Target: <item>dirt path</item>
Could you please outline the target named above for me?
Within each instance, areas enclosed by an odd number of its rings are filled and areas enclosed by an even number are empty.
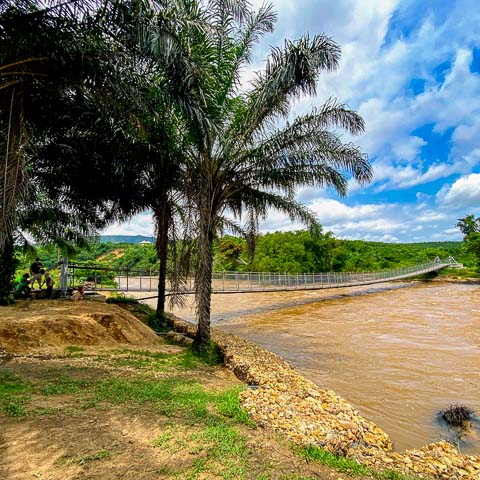
[[[255,426],[240,408],[239,392],[246,387],[226,368],[206,364],[184,347],[163,342],[128,312],[110,305],[45,301],[2,309],[0,319],[0,461],[0,480],[40,479],[44,480],[125,479],[146,480],[162,478],[187,479],[268,479],[297,480],[346,478],[341,473],[315,463],[309,463],[293,452],[289,443],[270,431]]]

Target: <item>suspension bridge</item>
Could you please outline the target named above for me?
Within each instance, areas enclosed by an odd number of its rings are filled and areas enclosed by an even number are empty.
[[[437,257],[433,261],[407,267],[370,272],[352,272],[299,273],[294,274],[271,272],[213,272],[212,279],[212,293],[218,294],[300,290],[316,290],[332,288],[349,287],[396,281],[411,278],[438,271],[448,267],[459,268],[464,267],[452,257],[443,260]],[[65,258],[61,265],[60,288],[65,291],[70,288],[77,288],[82,285],[86,291],[153,292],[157,292],[158,278],[158,272],[123,269],[115,269],[84,264],[69,264]],[[195,281],[193,277],[186,280],[183,289],[183,293],[195,293]],[[174,294],[169,289],[167,284],[167,295]]]

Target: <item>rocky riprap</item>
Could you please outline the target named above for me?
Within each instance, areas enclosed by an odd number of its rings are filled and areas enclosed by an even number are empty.
[[[331,390],[322,389],[300,375],[286,362],[278,356],[261,348],[253,343],[212,327],[212,337],[225,355],[225,365],[250,387],[241,393],[242,406],[256,423],[280,432],[297,445],[315,445],[334,453],[346,456],[376,470],[395,470],[414,477],[448,480],[480,480],[480,456],[461,455],[452,444],[442,441],[430,444],[418,449],[408,450],[401,453],[393,452],[392,443],[387,434],[379,427],[362,417],[359,412]],[[197,326],[171,315],[170,317],[174,330],[193,338]]]

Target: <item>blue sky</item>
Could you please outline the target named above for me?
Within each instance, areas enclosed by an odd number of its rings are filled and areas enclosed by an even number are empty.
[[[330,190],[306,189],[298,191],[298,198],[316,213],[325,230],[332,230],[337,237],[392,242],[458,240],[462,238],[455,226],[457,219],[473,212],[480,217],[480,28],[480,11],[474,0],[272,0],[279,16],[275,32],[264,39],[257,47],[253,66],[243,73],[246,85],[256,69],[262,69],[271,45],[281,45],[284,38],[295,39],[308,32],[311,36],[323,32],[335,39],[343,47],[340,68],[335,72],[322,74],[316,98],[303,98],[292,107],[292,115],[306,113],[332,96],[346,103],[362,115],[366,123],[366,133],[352,140],[368,154],[374,170],[374,180],[367,188],[351,183],[348,196],[343,199]],[[111,226],[105,233],[152,235],[153,228],[149,211],[126,224]],[[277,212],[271,212],[261,225],[263,231],[287,230],[301,228]]]

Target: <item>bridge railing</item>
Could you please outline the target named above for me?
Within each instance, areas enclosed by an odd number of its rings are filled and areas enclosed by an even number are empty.
[[[418,265],[372,272],[350,272],[301,273],[295,274],[272,272],[212,272],[212,292],[236,292],[286,290],[300,290],[362,285],[406,278],[438,270],[456,263],[454,259],[443,260],[436,258],[435,260]],[[76,287],[82,285],[88,290],[104,290],[152,292],[157,290],[157,284],[158,272],[150,270],[115,269],[82,264],[71,264],[63,268],[65,272],[63,282],[69,287]],[[195,291],[195,283],[194,278],[189,278],[185,288],[190,291]]]

